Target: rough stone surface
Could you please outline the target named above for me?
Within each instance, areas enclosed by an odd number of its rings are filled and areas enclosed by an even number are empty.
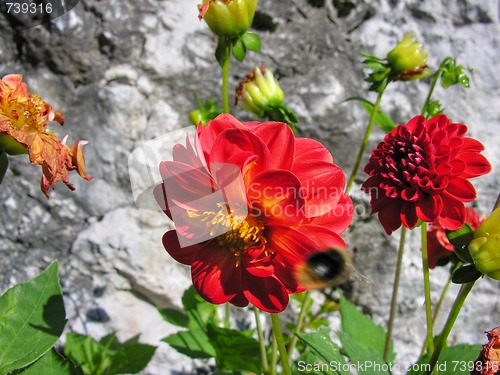
[[[189,271],[169,258],[161,246],[161,235],[171,226],[161,213],[135,207],[128,172],[128,159],[133,149],[151,139],[188,125],[187,114],[195,105],[194,96],[218,98],[220,88],[218,65],[212,57],[216,42],[206,26],[197,20],[196,0],[141,1],[125,0],[82,0],[70,12],[51,23],[14,33],[10,29],[8,16],[0,16],[0,75],[21,71],[32,90],[65,113],[66,125],[57,134],[70,134],[70,140],[89,139],[85,152],[89,172],[95,179],[89,184],[73,175],[75,193],[59,185],[47,201],[39,189],[40,169],[31,166],[26,157],[14,157],[0,192],[0,292],[35,275],[58,257],[70,330],[89,333],[97,338],[115,330],[123,341],[141,332],[141,341],[160,346],[144,374],[188,374],[211,364],[191,361],[158,340],[175,331],[174,327],[162,321],[155,307],[180,306],[180,297],[190,283]],[[354,149],[360,140],[368,119],[357,103],[343,101],[350,96],[367,95],[359,51],[384,56],[405,32],[413,29],[429,51],[429,65],[435,68],[446,55],[457,58],[459,63],[474,69],[470,89],[437,87],[436,94],[452,119],[469,124],[471,134],[486,144],[485,154],[493,165],[493,173],[475,181],[478,192],[477,208],[488,214],[498,194],[500,162],[500,78],[497,65],[500,49],[499,0],[402,0],[350,1],[260,0],[259,10],[273,21],[258,24],[263,43],[262,54],[250,53],[244,63],[232,65],[230,82],[232,86],[256,65],[265,64],[277,73],[288,104],[299,115],[302,134],[322,141],[333,153],[337,163],[349,171],[354,161]],[[358,210],[354,223],[344,236],[355,253],[355,261],[359,276],[350,284],[349,296],[382,325],[388,316],[398,236],[386,237],[376,219],[368,216],[368,200],[355,187],[352,193]],[[408,239],[413,248],[406,251],[394,337],[400,363],[407,365],[417,359],[424,334],[424,324],[419,237],[416,232]],[[483,343],[485,332],[500,324],[500,283],[482,279],[467,302],[449,339],[454,342]],[[429,87],[427,83],[391,84],[383,99],[381,108],[398,122],[404,122],[419,112]],[[437,299],[448,273],[442,268],[431,273],[432,298]],[[370,150],[380,141],[384,134],[376,129],[370,139]],[[450,307],[457,288],[451,288],[443,310]],[[251,119],[237,107],[234,111],[241,119]],[[251,324],[246,316],[240,314],[239,324]],[[444,314],[437,322],[439,328],[444,322]]]

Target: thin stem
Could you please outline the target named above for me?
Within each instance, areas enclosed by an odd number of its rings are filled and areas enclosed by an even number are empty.
[[[277,341],[275,336],[273,333],[272,338],[271,357],[271,362],[270,375],[276,375],[277,370],[276,372],[278,358],[277,351],[278,346],[277,345]]]
[[[347,184],[346,189],[346,193],[348,194],[351,188],[357,174],[364,152],[368,143],[369,137],[373,128],[375,122],[375,118],[378,112],[378,111],[383,93],[385,90],[385,88],[380,91],[378,95],[370,117],[369,122],[364,135],[355,163]]]
[[[271,317],[273,330],[273,335],[275,336],[281,360],[281,364],[283,368],[283,375],[291,375],[291,371],[288,359],[288,356],[283,337],[280,324],[279,317],[277,313],[270,313]]]
[[[434,90],[438,80],[445,65],[447,63],[451,60],[453,60],[452,58],[448,57],[447,56],[441,63],[438,69],[434,74],[434,78],[432,82],[430,87],[429,92],[424,103],[421,113],[422,115],[424,114],[431,99]]]
[[[430,354],[434,351],[433,332],[432,305],[430,290],[429,265],[428,267],[427,237],[427,223],[423,222],[421,225],[421,232],[422,254],[422,261],[424,282],[425,304],[426,311],[427,333],[427,345]]]
[[[255,307],[253,308],[254,312],[258,337],[260,349],[261,363],[263,373],[267,373],[268,371],[268,364],[265,345],[263,333],[260,318],[260,310]]]
[[[439,339],[433,352],[431,358],[429,362],[430,368],[429,367],[424,375],[429,375],[434,368],[436,364],[440,354],[454,325],[464,303],[475,282],[475,281],[465,284],[463,284],[455,301]]]
[[[291,361],[295,347],[298,341],[296,334],[301,332],[303,327],[304,319],[307,313],[308,309],[308,305],[312,295],[311,291],[306,291],[303,302],[299,314],[293,336],[292,336],[290,344],[288,350],[288,360]]]
[[[222,91],[223,113],[230,113],[229,102],[229,94],[228,90],[229,84],[230,57],[231,53],[231,43],[226,43],[227,57],[222,67]]]
[[[389,353],[392,334],[393,327],[397,304],[397,297],[400,277],[402,266],[402,262],[404,250],[405,241],[406,233],[406,227],[402,226],[400,236],[400,241],[398,251],[397,263],[396,267],[391,303],[390,315],[387,327],[387,331],[385,344],[384,349],[384,359],[387,363]]]
[[[227,303],[226,303],[224,307],[225,307],[225,313],[223,322],[224,328],[230,328],[230,317],[231,311],[229,302]]]

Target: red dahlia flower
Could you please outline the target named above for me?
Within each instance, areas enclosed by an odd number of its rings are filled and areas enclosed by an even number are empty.
[[[454,251],[454,246],[449,241],[446,235],[444,227],[437,221],[432,222],[427,232],[428,244],[428,264],[431,269],[435,268],[439,261],[450,257]],[[475,231],[482,221],[477,211],[470,207],[466,207],[466,216],[465,223],[469,224]]]
[[[237,306],[246,306],[249,302],[265,312],[281,312],[288,306],[289,294],[304,291],[305,287],[295,280],[296,265],[303,263],[310,254],[334,247],[346,248],[339,234],[346,229],[352,219],[353,207],[350,198],[344,193],[345,177],[341,169],[333,163],[332,155],[319,143],[311,139],[295,138],[287,124],[272,122],[243,124],[230,115],[224,114],[196,129],[194,147],[187,139],[186,146],[178,144],[173,148],[173,161],[162,162],[159,169],[164,182],[155,188],[155,197],[164,211],[174,222],[176,229],[164,233],[163,244],[168,253],[179,262],[191,266],[192,279],[197,292],[207,301],[217,304],[229,302]]]
[[[467,125],[453,123],[444,115],[438,115],[426,121],[423,116],[416,116],[404,126],[400,125],[390,132],[373,152],[369,161],[364,170],[370,176],[361,187],[371,194],[372,213],[377,213],[382,226],[389,235],[403,224],[406,228],[414,228],[420,220],[427,222],[438,221],[445,229],[456,230],[464,224],[466,216],[464,202],[472,202],[476,197],[476,191],[468,179],[486,174],[492,169],[489,163],[480,153],[485,148],[479,141],[466,137]]]

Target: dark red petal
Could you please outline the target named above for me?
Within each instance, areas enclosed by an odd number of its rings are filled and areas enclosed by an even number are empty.
[[[438,218],[440,224],[445,228],[451,230],[457,230],[464,224],[465,220],[466,212],[464,204],[445,192],[442,192],[441,196],[443,203],[443,208],[439,217]]]
[[[272,160],[272,167],[276,169],[285,169],[290,170],[294,159],[294,154],[295,142],[293,133],[288,125],[276,122],[269,122],[263,123],[253,133],[260,138],[267,146],[270,152]]]
[[[427,195],[417,202],[416,209],[416,213],[419,219],[426,222],[431,222],[435,220],[439,215],[442,209],[443,204],[440,195]]]
[[[467,180],[463,178],[457,178],[459,177],[450,179],[447,187],[446,192],[452,195],[458,199],[463,202],[470,202],[476,199],[476,191],[473,185]]]
[[[268,277],[274,275],[274,267],[272,263],[272,254],[266,250],[263,244],[261,247],[257,247],[251,248],[245,251],[242,257],[243,264],[247,272],[248,272],[254,276],[261,277]]]
[[[381,207],[378,213],[378,218],[384,229],[387,234],[389,235],[394,231],[400,227],[402,223],[400,216],[401,213],[402,201],[398,200],[390,200],[386,199],[387,204],[383,207]]]
[[[474,152],[463,152],[458,155],[457,158],[465,162],[466,166],[461,175],[461,177],[466,178],[471,178],[480,176],[488,173],[492,170],[491,165],[487,159],[482,155],[478,153]]]
[[[416,204],[412,202],[406,202],[402,205],[400,217],[402,224],[406,227],[410,229],[413,229],[417,224],[418,223],[418,219],[416,209]]]
[[[240,307],[245,307],[248,305],[248,301],[244,295],[243,292],[239,292],[236,296],[232,298],[229,302],[235,306]]]
[[[345,193],[340,200],[334,208],[326,214],[308,219],[304,220],[304,224],[308,224],[317,225],[323,226],[336,233],[340,234],[344,232],[346,228],[351,224],[352,218],[354,214],[354,209],[352,201],[350,197]]]
[[[172,217],[169,209],[168,208],[167,199],[164,184],[162,183],[157,185],[156,185],[153,190],[153,194],[157,203],[167,216],[172,220]]]
[[[308,138],[296,138],[295,141],[295,154],[294,156],[296,161],[305,160],[312,160],[325,161],[333,164],[333,158],[330,152],[319,142],[315,140]]]
[[[427,239],[428,249],[427,247],[428,255],[428,262],[430,270],[436,267],[438,259],[445,257],[453,255],[453,249],[449,250],[441,245],[437,237],[437,230],[427,231]]]
[[[184,247],[180,246],[177,234],[175,230],[170,230],[164,234],[162,239],[163,245],[166,251],[177,261],[183,264],[187,265],[191,265],[197,253],[200,249],[200,244]]]
[[[254,178],[247,191],[247,194],[250,205],[260,212],[255,214],[263,220],[270,223],[282,223],[288,226],[292,226],[303,220],[305,213],[305,202],[302,196],[301,184],[297,177],[290,171],[282,170],[268,170],[261,173]]]
[[[298,162],[294,164],[292,171],[299,179],[302,185],[301,192],[306,201],[306,217],[310,217],[320,216],[332,210],[343,196],[345,187],[345,176],[342,170],[337,166],[331,163],[320,161],[314,161],[308,160]]]
[[[405,128],[411,131],[412,132],[416,129],[419,124],[423,124],[425,121],[425,117],[421,115],[413,117],[410,121],[409,120],[405,126]]]
[[[287,291],[282,283],[275,277],[271,277],[259,278],[248,274],[243,276],[242,283],[243,291],[244,295],[252,305],[265,312],[272,313],[279,313],[287,308],[289,301],[289,297]]]
[[[236,267],[236,258],[229,250],[219,247],[217,241],[211,241],[205,245],[197,252],[192,264],[191,273],[194,286],[200,296],[211,303],[218,304],[227,302],[236,296],[241,289],[241,277],[242,267]]]

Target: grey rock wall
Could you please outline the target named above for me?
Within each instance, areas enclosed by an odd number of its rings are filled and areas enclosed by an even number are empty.
[[[171,227],[162,213],[135,207],[128,172],[128,157],[136,147],[167,132],[188,126],[187,114],[195,105],[195,92],[203,99],[220,96],[219,68],[213,57],[215,40],[204,23],[197,20],[196,0],[133,1],[129,0],[82,0],[69,13],[46,25],[13,33],[6,15],[0,17],[0,75],[21,71],[30,87],[66,116],[66,124],[57,134],[70,134],[69,143],[79,138],[91,141],[85,148],[88,171],[95,178],[90,184],[72,175],[75,193],[60,185],[47,201],[39,189],[40,171],[23,157],[12,158],[10,169],[0,189],[0,291],[35,275],[52,260],[58,257],[70,329],[99,337],[115,329],[122,340],[139,333],[143,342],[159,345],[155,358],[143,374],[190,373],[206,363],[193,363],[159,341],[176,329],[162,321],[155,307],[180,306],[180,297],[190,283],[189,270],[170,259],[161,246],[161,235]],[[343,101],[353,95],[367,95],[359,51],[367,51],[383,57],[406,31],[413,30],[430,51],[429,62],[434,69],[445,56],[457,57],[459,63],[474,68],[470,89],[435,90],[451,118],[469,125],[471,134],[486,144],[485,154],[493,165],[493,173],[474,181],[478,191],[477,209],[488,214],[498,194],[500,179],[500,76],[497,71],[500,54],[499,0],[405,0],[347,1],[260,0],[259,10],[272,18],[272,23],[260,24],[263,46],[261,54],[249,54],[244,63],[232,63],[231,86],[257,65],[264,64],[277,72],[289,106],[298,114],[303,135],[322,141],[332,151],[337,163],[349,172],[367,120],[358,104]],[[368,217],[368,199],[355,188],[352,193],[358,210],[354,222],[344,237],[355,253],[356,268],[361,276],[352,281],[348,295],[383,325],[388,315],[398,236],[386,237],[376,219]],[[417,359],[424,334],[424,316],[419,238],[417,233],[410,235],[411,248],[406,250],[395,333],[398,362],[406,365]],[[484,332],[500,324],[500,283],[482,279],[465,306],[450,339],[455,342],[483,343]],[[390,85],[382,101],[382,109],[399,123],[420,112],[429,84],[415,83]],[[446,270],[434,270],[431,275],[433,299],[437,299],[447,276]],[[384,136],[378,129],[372,135],[369,148],[373,148]],[[237,107],[233,112],[244,121],[251,118]],[[453,287],[445,306],[449,308],[457,289]]]

